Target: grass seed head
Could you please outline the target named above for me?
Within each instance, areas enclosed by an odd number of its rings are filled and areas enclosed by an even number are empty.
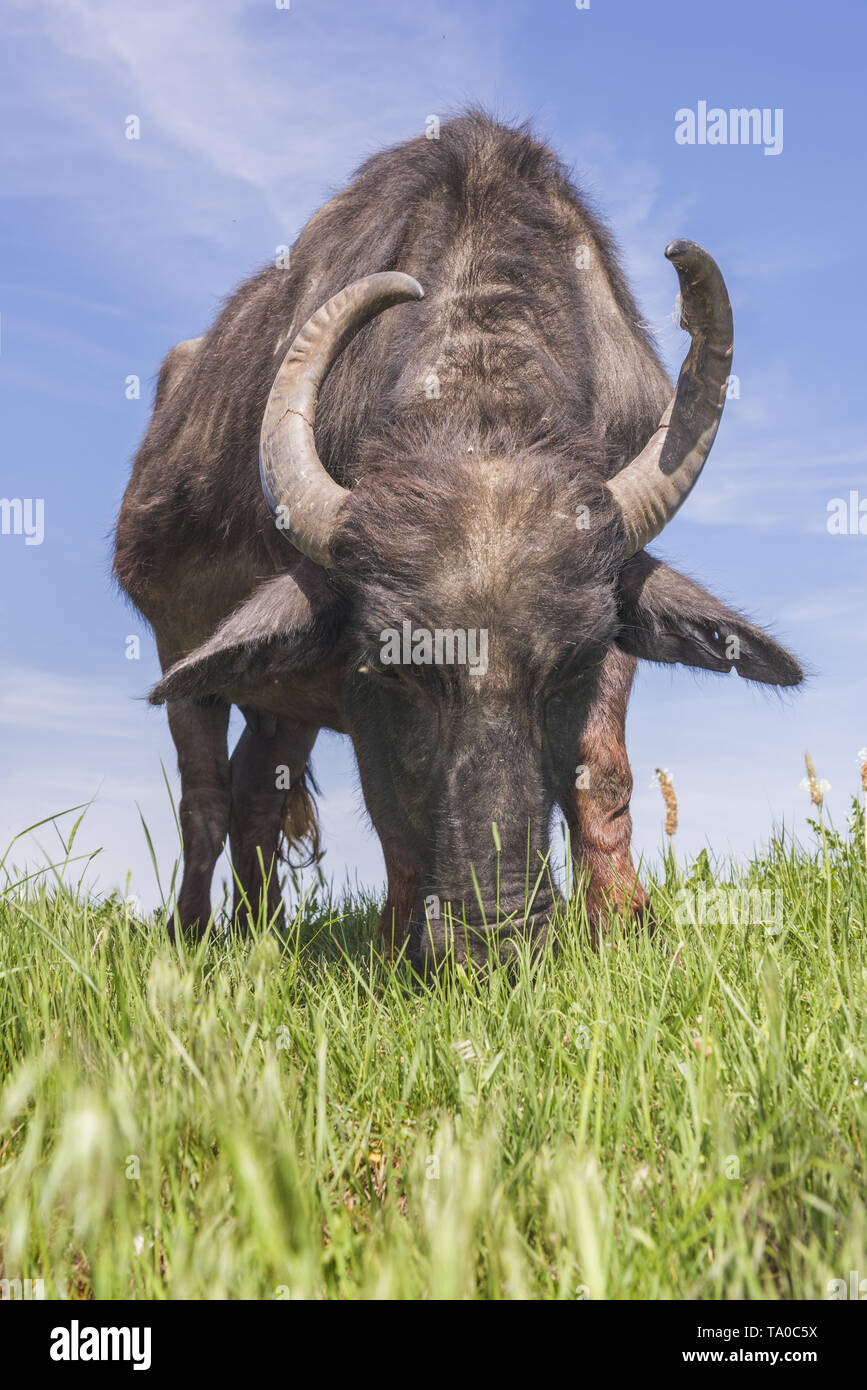
[[[808,750],[805,750],[805,763],[807,774],[806,785],[810,792],[811,802],[819,809],[823,807],[824,792],[829,789],[828,784],[818,779],[813,761]]]
[[[673,836],[677,829],[678,823],[678,808],[676,795],[674,790],[672,777],[668,770],[656,768],[656,776],[659,783],[666,809],[665,832],[669,837]]]

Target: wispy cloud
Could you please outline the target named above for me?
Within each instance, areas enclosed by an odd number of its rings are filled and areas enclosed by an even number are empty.
[[[166,196],[177,179],[179,159],[184,167],[184,196],[176,200],[175,215],[189,219],[213,198],[212,184],[227,180],[248,186],[258,195],[274,222],[294,234],[329,184],[346,177],[364,152],[409,134],[407,112],[416,111],[415,128],[422,131],[430,97],[455,102],[478,85],[478,72],[471,56],[475,27],[472,16],[450,4],[411,8],[372,2],[356,9],[330,2],[281,10],[243,0],[151,0],[146,6],[130,0],[17,0],[29,26],[38,28],[40,41],[64,60],[69,79],[57,85],[46,71],[39,96],[52,117],[85,129],[87,141],[109,162],[135,160],[149,172],[152,188]],[[458,13],[469,44],[460,50],[442,44],[442,28]],[[220,237],[220,219],[187,226],[202,238]],[[123,122],[129,114],[141,118],[141,140],[126,141]],[[495,68],[498,37],[486,29],[488,82]],[[143,206],[138,214],[159,217],[159,209]],[[409,44],[418,61],[406,62]]]
[[[867,470],[867,450],[853,429],[849,440],[828,438],[828,433],[804,434],[794,437],[781,431],[769,434],[739,428],[723,434],[713,452],[700,484],[684,509],[684,520],[698,525],[735,526],[762,531],[783,531],[789,534],[827,534],[828,502],[835,497],[848,497],[848,491]]]
[[[25,729],[38,729],[44,732],[97,736],[108,740],[128,738],[143,714],[123,687],[104,680],[99,681],[31,668],[13,667],[4,669],[4,678],[0,693],[0,724]]]

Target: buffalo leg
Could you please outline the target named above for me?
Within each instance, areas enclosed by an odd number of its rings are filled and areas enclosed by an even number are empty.
[[[307,838],[316,842],[317,828],[315,810],[303,776],[318,732],[318,728],[282,720],[261,711],[244,710],[247,724],[230,759],[231,787],[230,843],[235,881],[233,916],[236,927],[245,928],[251,918],[256,921],[264,903],[269,923],[283,910],[277,870],[277,853],[282,830],[290,843]]]
[[[636,874],[630,851],[632,824],[629,807],[633,781],[626,750],[625,735],[626,710],[637,661],[613,647],[603,663],[579,744],[579,758],[582,774],[563,807],[570,833],[575,868],[588,874],[587,895],[588,918],[595,936],[601,931],[612,911],[623,917],[645,918],[650,901]]]
[[[230,793],[227,736],[229,709],[223,701],[205,704],[177,701],[167,706],[170,730],[176,748],[181,782],[180,818],[184,859],[182,883],[177,903],[177,911],[182,929],[195,938],[204,932],[211,914],[211,883],[216,862],[224,846],[229,824]]]
[[[413,857],[398,841],[387,836],[380,836],[387,872],[387,898],[379,918],[378,933],[382,943],[384,955],[388,959],[399,952],[407,935],[412,910],[415,905],[420,876]]]
[[[406,827],[401,824],[396,791],[385,769],[375,764],[369,764],[363,748],[353,739],[362,790],[370,818],[381,845],[387,874],[387,898],[379,916],[378,933],[384,957],[389,959],[400,951],[409,931],[411,915],[417,901],[421,872],[414,855],[407,842]],[[392,810],[384,810],[390,804]]]

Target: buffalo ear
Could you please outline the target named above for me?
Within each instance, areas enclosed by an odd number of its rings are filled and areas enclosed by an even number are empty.
[[[799,685],[805,674],[796,659],[764,631],[721,603],[697,584],[642,551],[625,564],[620,577],[619,603],[621,626],[616,645],[629,654],[649,661],[682,664],[720,672],[736,671],[743,678],[778,686]]]
[[[319,567],[304,559],[293,572],[265,582],[228,617],[202,646],[194,650],[170,668],[149,695],[151,703],[160,704],[170,700],[189,699],[200,700],[243,687],[253,687],[282,676],[309,674],[335,654],[339,644],[345,611],[343,602]]]

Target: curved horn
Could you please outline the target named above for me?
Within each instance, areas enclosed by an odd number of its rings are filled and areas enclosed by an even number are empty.
[[[687,240],[675,240],[664,251],[677,270],[681,292],[681,326],[689,331],[693,340],[680,373],[675,393],[655,432],[641,453],[607,484],[620,509],[627,535],[625,559],[636,553],[656,537],[679,509],[698,479],[713,442],[724,407],[733,346],[732,312],[724,280],[713,258],[699,245]]]
[[[319,389],[334,361],[364,324],[384,310],[403,301],[422,299],[424,291],[415,279],[400,272],[384,272],[353,282],[320,307],[297,334],[279,369],[268,398],[260,435],[260,479],[265,498],[273,514],[284,507],[288,540],[319,565],[330,566],[330,541],[348,492],[331,478],[318,457],[314,437],[315,413]]]

